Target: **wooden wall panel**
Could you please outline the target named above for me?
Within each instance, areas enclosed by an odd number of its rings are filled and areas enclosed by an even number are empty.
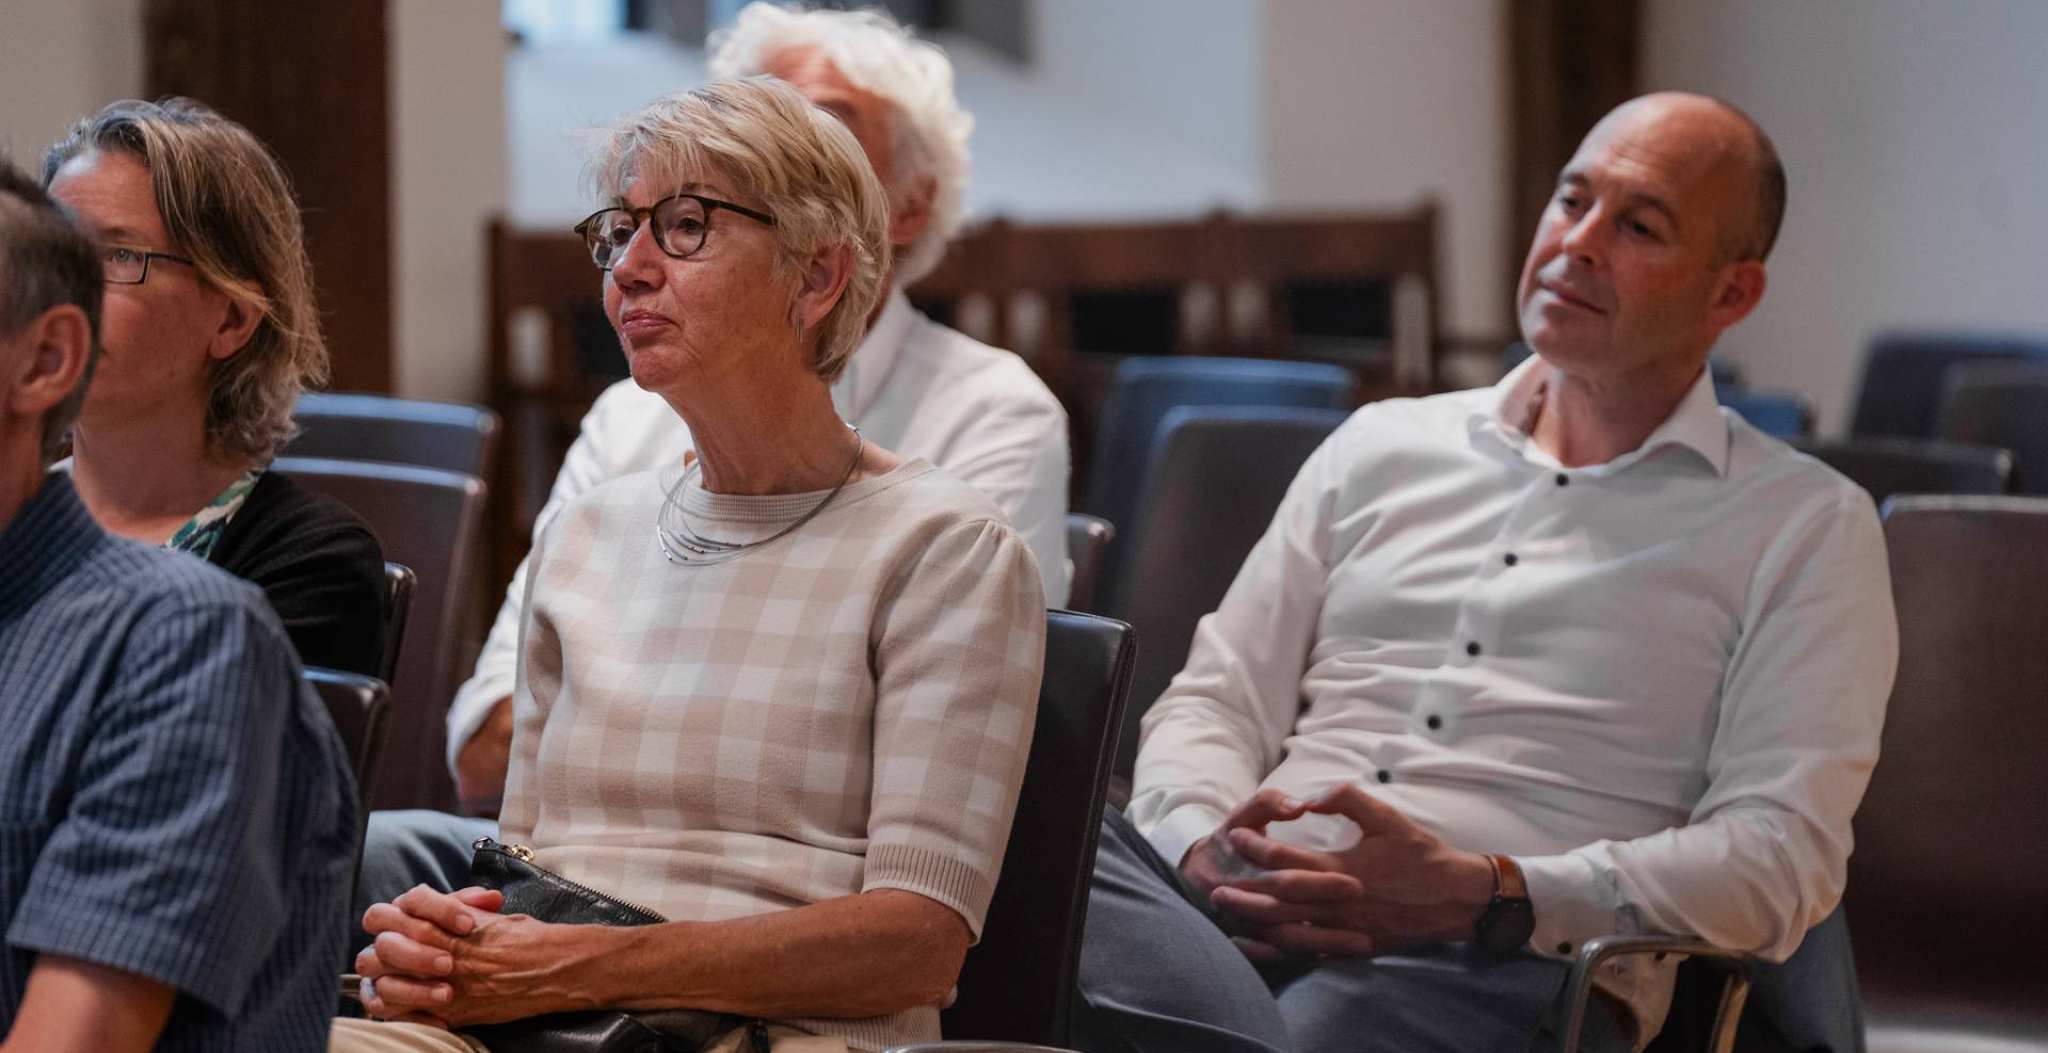
[[[355,0],[145,0],[145,82],[148,96],[183,95],[203,101],[250,128],[283,162],[303,206],[321,313],[333,356],[334,389],[390,392],[392,385],[391,213],[386,4]]]
[[[1510,290],[1514,289],[1528,244],[1561,170],[1587,131],[1607,112],[1639,92],[1638,57],[1641,21],[1639,0],[1511,0],[1507,5],[1510,37],[1511,137],[1510,201],[1513,238]]]

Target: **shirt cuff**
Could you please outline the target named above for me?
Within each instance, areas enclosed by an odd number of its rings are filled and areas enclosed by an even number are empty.
[[[474,674],[457,690],[447,713],[446,760],[449,772],[454,775],[461,750],[485,723],[497,702],[513,694],[515,678],[509,661],[493,661],[488,652],[480,659]]]
[[[1195,842],[1214,833],[1224,819],[1223,814],[1205,806],[1189,804],[1173,809],[1148,826],[1139,824],[1139,830],[1167,864],[1177,870],[1189,849]]]
[[[1564,854],[1538,857],[1516,857],[1527,885],[1536,923],[1529,948],[1541,956],[1566,959],[1574,956],[1583,942],[1597,937],[1633,933],[1641,927],[1625,921],[1622,898],[1611,871],[1604,871],[1579,854]]]

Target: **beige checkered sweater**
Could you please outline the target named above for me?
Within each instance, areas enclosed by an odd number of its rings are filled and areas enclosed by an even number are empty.
[[[912,890],[957,910],[977,937],[998,875],[1032,733],[1043,656],[1044,612],[1041,580],[1030,550],[986,498],[920,460],[852,484],[798,532],[715,567],[672,566],[656,542],[655,521],[673,468],[621,477],[578,498],[547,525],[534,551],[514,702],[515,730],[500,836],[535,848],[537,864],[674,920],[728,920],[881,888]],[[690,486],[677,495],[696,532],[730,541],[766,537],[823,495],[723,496]],[[922,1007],[877,1019],[784,1021],[868,1049],[939,1038],[937,1007]]]

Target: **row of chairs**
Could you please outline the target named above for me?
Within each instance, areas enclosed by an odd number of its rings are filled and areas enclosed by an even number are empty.
[[[444,759],[443,713],[473,654],[483,598],[482,525],[498,430],[496,415],[483,407],[369,395],[316,393],[303,396],[295,413],[301,429],[273,466],[308,489],[336,499],[362,516],[381,540],[387,561],[386,646],[382,679],[389,689],[391,741],[385,760],[362,773],[363,790],[371,807],[454,807],[454,795]]]
[[[1861,818],[1849,904],[1815,931],[1793,963],[1769,968],[1694,945],[1692,951],[1719,964],[1688,964],[1690,1001],[1683,999],[1659,1053],[1701,1048],[1724,1007],[1729,1041],[1739,1020],[1749,1049],[1762,1019],[1789,1017],[1814,1041],[1792,1048],[1863,1048],[1863,999],[1856,986],[1846,916],[1865,918],[1866,939],[1855,945],[1872,1008],[1871,1047],[1889,1051],[2034,1049],[2017,1036],[2048,1024],[2021,988],[2038,985],[2023,960],[1985,952],[2002,919],[2048,920],[2048,914],[2014,896],[2011,886],[2040,871],[2030,859],[1993,866],[1982,857],[2011,836],[2010,810],[1987,803],[2039,799],[2048,788],[2031,763],[2048,744],[2037,701],[2048,670],[2027,671],[2048,631],[2038,597],[2048,586],[2048,502],[2006,497],[2014,458],[2004,449],[1922,438],[1883,437],[1800,444],[1870,490],[1885,511],[1904,650],[1884,761]],[[1133,623],[1144,637],[1117,770],[1128,773],[1143,709],[1182,665],[1196,620],[1217,605],[1302,460],[1345,415],[1290,406],[1217,406],[1261,391],[1232,364],[1217,374],[1231,379],[1198,391],[1210,406],[1160,406],[1160,399],[1126,398],[1120,373],[1109,403],[1153,407],[1142,468],[1124,471],[1128,529],[1089,515],[1069,517],[1075,605],[1091,604]],[[1944,777],[1960,789],[1932,798],[2006,832],[1975,828],[1956,838],[1918,787]],[[1672,953],[1673,941],[1611,940],[1588,945],[1580,962],[1583,978],[1609,953]],[[1931,984],[1910,963],[1915,955],[1971,957],[1974,969],[1947,960]],[[1741,993],[1752,970],[1761,978],[1754,1013],[1741,1015]],[[1970,901],[1966,919],[1926,911],[1924,903]],[[1900,932],[1891,922],[1900,916],[1932,919],[1913,934]],[[1915,725],[1943,721],[1947,735],[1928,734]],[[1122,549],[1119,561],[1102,558],[1113,538]],[[1141,380],[1160,367],[1149,362],[1131,375]],[[1968,848],[1979,861],[1950,866]],[[1257,363],[1282,372],[1294,363]],[[1990,870],[2005,884],[1981,882]]]

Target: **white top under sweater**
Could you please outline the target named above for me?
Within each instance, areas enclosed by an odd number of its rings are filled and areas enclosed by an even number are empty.
[[[678,921],[716,921],[782,910],[884,887],[918,892],[957,911],[977,937],[998,875],[1032,736],[1043,656],[1045,604],[1033,554],[986,497],[915,459],[881,476],[853,482],[801,530],[717,566],[671,565],[654,535],[666,479],[647,471],[604,484],[571,502],[544,530],[531,560],[514,703],[515,727],[501,837],[534,847],[538,865]],[[719,496],[692,484],[677,495],[693,531],[736,542],[769,536],[824,495]],[[782,1021],[870,1050],[940,1037],[935,1005],[875,1019]]]

